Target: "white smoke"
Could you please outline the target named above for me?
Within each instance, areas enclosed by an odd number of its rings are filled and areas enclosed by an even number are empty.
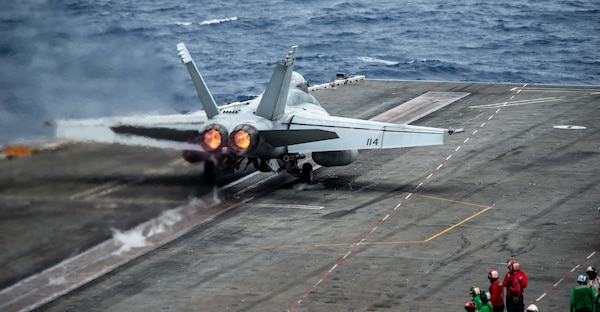
[[[152,238],[158,235],[172,232],[174,226],[186,218],[198,212],[203,209],[206,209],[221,202],[216,187],[212,195],[213,203],[207,205],[203,200],[196,198],[191,198],[188,204],[177,208],[165,211],[158,217],[140,225],[133,229],[126,231],[121,231],[116,229],[112,229],[114,242],[119,248],[111,254],[118,255],[129,252],[134,249],[147,247],[153,245]]]
[[[295,184],[293,188],[297,191],[310,190],[317,190],[324,189],[325,187],[325,185],[323,183],[319,182],[311,184],[305,183],[301,183]]]
[[[64,265],[60,265],[59,268],[60,268],[62,272],[63,273],[57,276],[51,276],[48,281],[48,284],[52,286],[59,285],[61,285],[67,282],[65,275],[67,270],[65,266]]]
[[[118,255],[129,252],[134,248],[141,248],[147,246],[146,236],[142,232],[143,228],[137,228],[132,230],[124,232],[118,231],[120,230],[113,229],[113,237],[116,242],[121,245],[119,249],[112,254],[114,255]]]
[[[161,216],[158,219],[154,220],[154,225],[151,227],[146,236],[149,237],[155,235],[160,234],[171,231],[171,227],[175,224],[183,219],[183,217],[180,212],[175,210],[170,210],[163,212]]]
[[[71,5],[58,1],[45,1],[27,0],[0,4],[0,21],[4,25],[13,23],[14,27],[0,28],[0,114],[0,144],[22,138],[32,138],[39,135],[53,136],[52,128],[44,126],[44,121],[62,118],[81,118],[130,114],[136,112],[186,110],[176,100],[184,87],[180,82],[189,79],[177,56],[174,43],[170,40],[152,41],[145,39],[146,33],[155,34],[154,30],[163,27],[157,19],[147,18],[129,19],[116,14],[105,15],[95,14],[101,10],[101,5],[91,2],[88,8],[78,8],[76,3]]]
[[[213,189],[213,204],[220,204],[221,202],[221,200],[218,195],[218,188],[215,186]]]

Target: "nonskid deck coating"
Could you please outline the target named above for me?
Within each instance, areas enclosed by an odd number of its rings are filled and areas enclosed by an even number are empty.
[[[319,169],[315,176],[322,182],[308,188],[296,182],[272,186],[274,190],[195,231],[81,289],[44,306],[42,310],[88,309],[118,310],[128,306],[189,310],[198,305],[213,310],[283,310],[302,299],[296,310],[425,309],[441,301],[460,308],[468,298],[468,284],[487,287],[487,269],[494,267],[503,273],[505,258],[517,257],[532,280],[525,294],[528,303],[540,297],[539,308],[563,309],[568,301],[569,277],[555,287],[550,287],[597,249],[592,230],[598,226],[598,179],[591,172],[598,155],[597,111],[599,87],[545,86],[510,84],[459,83],[367,80],[363,83],[314,92],[323,105],[333,115],[369,118],[429,91],[469,92],[467,97],[415,123],[420,125],[466,129],[465,134],[449,137],[445,146],[361,153],[358,162],[347,167]],[[118,218],[142,219],[209,190],[195,182],[189,167],[174,161],[178,155],[167,152],[151,153],[118,147],[106,148],[77,146],[2,163],[4,212],[31,212],[32,217],[10,223],[18,228],[28,223],[39,224],[66,224],[54,235],[65,235],[87,224],[65,216],[71,212],[91,219],[97,235],[108,232]],[[445,165],[377,229],[343,263],[335,268],[307,297],[303,297],[350,249],[462,143]],[[70,195],[108,184],[127,185],[91,198],[71,202]],[[35,250],[23,251],[18,265],[26,266],[22,259],[42,259],[52,252]],[[474,205],[492,208],[429,241],[424,240],[485,209]],[[7,251],[15,244],[39,246],[40,242],[3,240]],[[273,205],[320,206],[324,209],[275,209]],[[556,130],[555,125],[582,125],[586,130]],[[170,169],[162,172],[149,170],[163,165]],[[430,301],[416,300],[431,292]],[[523,90],[507,103],[517,87]],[[598,260],[592,256],[587,262],[598,265]],[[503,104],[501,112],[489,118]],[[102,154],[115,155],[111,161]],[[182,265],[164,265],[174,261]]]

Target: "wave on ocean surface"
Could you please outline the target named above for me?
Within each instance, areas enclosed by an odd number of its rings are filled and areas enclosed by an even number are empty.
[[[67,4],[57,1],[24,0],[0,2],[0,145],[22,138],[27,139],[51,135],[52,129],[43,128],[44,121],[56,118],[79,118],[142,113],[153,110],[172,112],[196,110],[200,105],[186,70],[180,63],[174,46],[185,41],[217,102],[222,104],[257,95],[265,88],[276,62],[280,61],[291,45],[299,45],[297,68],[312,85],[333,80],[337,71],[377,79],[472,81],[600,85],[600,23],[589,23],[598,18],[600,11],[596,3],[555,0],[522,2],[517,5],[507,0],[493,2],[469,1],[460,2],[407,0],[401,3],[392,1],[350,2],[346,0],[293,2],[277,7],[269,1],[247,2],[237,0],[199,4],[155,1],[149,3],[75,0]]]
[[[373,63],[382,64],[388,66],[394,66],[399,64],[399,62],[385,60],[372,57],[366,57],[362,56],[364,57],[358,57],[358,59],[364,62],[369,63]]]
[[[236,16],[233,17],[220,19],[207,20],[200,23],[200,25],[213,25],[222,23],[227,22],[234,21],[238,20],[238,17]]]
[[[205,20],[199,23],[198,24],[202,26],[209,25],[215,25],[227,22],[235,21],[239,18],[235,16],[233,17],[218,19]],[[193,22],[189,22],[185,21],[187,22],[174,22],[173,24],[177,25],[178,26],[190,26],[194,24]]]

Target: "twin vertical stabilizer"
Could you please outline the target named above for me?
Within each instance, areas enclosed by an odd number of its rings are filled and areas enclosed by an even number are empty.
[[[294,44],[288,52],[283,64],[278,64],[275,69],[255,113],[257,115],[270,120],[275,120],[282,116],[285,110],[286,103],[290,85],[290,82],[293,71],[296,55],[297,46]]]
[[[191,77],[196,90],[202,104],[207,115],[209,119],[219,114],[218,106],[215,101],[207,87],[204,81],[191,56],[184,43],[178,43],[177,47],[180,57],[182,61],[186,66]]]

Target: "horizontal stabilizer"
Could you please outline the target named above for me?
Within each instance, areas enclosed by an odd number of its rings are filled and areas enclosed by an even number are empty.
[[[259,131],[260,134],[271,146],[278,147],[313,142],[333,139],[337,139],[339,137],[335,132],[317,129],[305,129],[301,130],[275,130]]]
[[[343,150],[380,149],[423,146],[443,144],[447,129],[407,125],[400,125],[381,122],[354,119],[341,117],[329,116],[320,119],[313,117],[310,118],[295,116],[290,123],[290,130],[311,129],[319,129],[331,132],[335,132],[339,138],[334,140],[322,141],[317,141],[293,145],[288,147],[288,152],[294,153],[310,151],[314,152]]]
[[[147,127],[131,126],[124,125],[120,126],[114,126],[109,128],[113,131],[118,134],[138,136],[154,139],[181,142],[188,142],[196,138],[200,135],[199,131],[195,130],[185,130],[168,128],[152,127]]]

